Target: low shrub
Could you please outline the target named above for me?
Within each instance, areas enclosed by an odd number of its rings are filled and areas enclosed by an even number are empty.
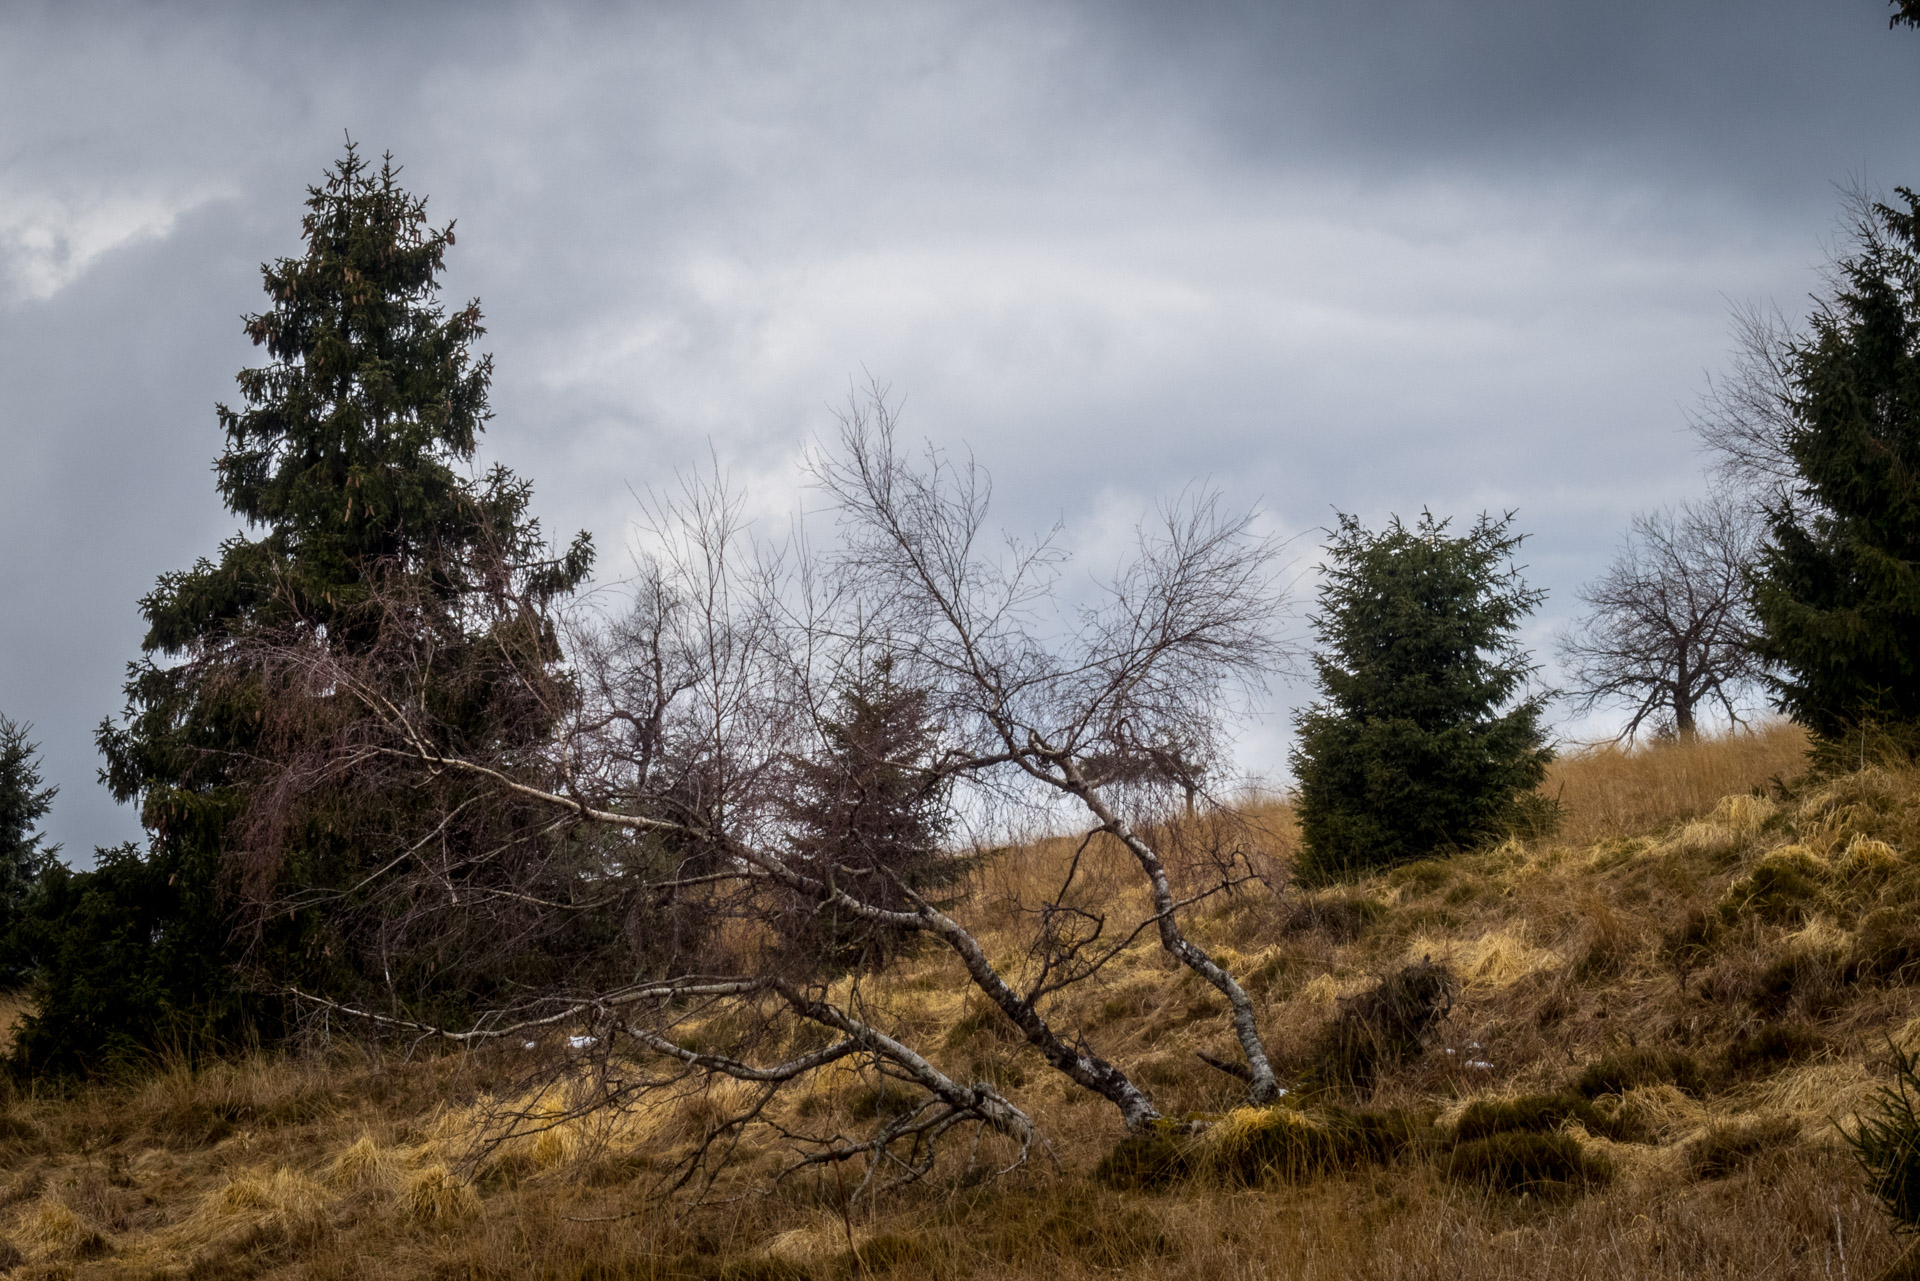
[[[1786,1145],[1798,1136],[1800,1128],[1798,1121],[1784,1117],[1767,1117],[1713,1125],[1705,1134],[1685,1145],[1683,1156],[1689,1172],[1697,1179],[1712,1179],[1726,1177],[1744,1168],[1763,1153]]]
[[[1705,1075],[1693,1057],[1683,1051],[1636,1047],[1612,1053],[1588,1065],[1574,1087],[1589,1100],[1607,1094],[1620,1094],[1640,1086],[1670,1084],[1689,1094],[1702,1094],[1705,1089]]]
[[[1529,1194],[1545,1197],[1564,1196],[1607,1183],[1612,1177],[1612,1164],[1600,1155],[1587,1152],[1575,1139],[1563,1134],[1504,1131],[1455,1145],[1445,1163],[1445,1176],[1454,1182],[1479,1186],[1510,1195]]]

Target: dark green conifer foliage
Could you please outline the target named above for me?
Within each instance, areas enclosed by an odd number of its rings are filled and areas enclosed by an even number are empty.
[[[495,734],[500,713],[488,694],[485,635],[500,619],[501,576],[512,571],[522,613],[572,589],[589,570],[592,550],[584,534],[558,559],[544,559],[527,483],[498,466],[476,481],[464,473],[486,419],[491,360],[470,351],[482,330],[477,302],[448,315],[436,298],[453,230],[429,225],[424,201],[401,188],[390,158],[374,169],[350,145],[319,187],[309,188],[302,255],[262,266],[270,308],[246,319],[246,332],[270,359],[238,374],[242,407],[217,407],[228,444],[216,467],[227,506],[257,533],[227,539],[216,558],[164,576],[140,605],[149,625],[142,659],[129,666],[126,723],[101,726],[106,779],[122,801],[139,801],[149,846],[102,852],[99,868],[52,888],[40,928],[39,1010],[16,1052],[32,1068],[87,1071],[165,1041],[184,1047],[273,1033],[273,1001],[249,1000],[233,966],[244,953],[264,986],[293,976],[320,987],[350,983],[354,959],[339,948],[332,912],[277,913],[270,928],[241,914],[234,885],[245,879],[256,902],[288,884],[308,893],[351,885],[370,850],[365,833],[407,829],[407,789],[384,796],[305,797],[266,866],[235,866],[236,834],[277,752],[288,748],[288,690],[256,676],[250,640],[300,633],[342,655],[406,650],[394,627],[420,632],[444,667],[465,671],[434,712],[449,733]],[[550,631],[535,631],[544,661],[556,657]]]
[[[950,828],[946,784],[933,770],[939,742],[926,691],[899,680],[889,659],[875,661],[842,691],[834,717],[820,726],[824,749],[814,757],[795,761],[794,864],[822,881],[857,881],[847,887],[866,901],[906,912],[914,908],[907,890],[930,898],[959,879],[970,864],[941,848]],[[797,900],[782,919],[788,944],[806,964],[830,971],[879,968],[899,952],[912,935],[837,913],[832,905]]]
[[[35,829],[48,812],[58,788],[44,785],[35,744],[28,740],[31,729],[0,714],[0,986],[18,985],[25,976],[26,959],[19,929],[30,896],[48,870],[56,864],[58,846],[44,845],[44,836]]]
[[[1298,814],[1305,845],[1297,870],[1304,880],[1327,880],[1461,848],[1485,837],[1513,819],[1518,801],[1539,784],[1550,756],[1540,724],[1542,696],[1521,697],[1532,667],[1514,632],[1544,594],[1526,587],[1510,558],[1521,537],[1509,533],[1510,520],[1481,517],[1464,536],[1449,535],[1446,524],[1425,513],[1412,529],[1395,519],[1377,535],[1344,514],[1328,548],[1330,557],[1314,623],[1321,642],[1315,661],[1321,698],[1300,717],[1292,764],[1299,786]]]
[[[1920,746],[1920,256],[1920,198],[1902,187],[1899,208],[1875,203],[1862,217],[1855,251],[1837,264],[1838,289],[1810,316],[1808,337],[1790,350],[1790,425],[1785,443],[1800,477],[1796,501],[1776,504],[1769,512],[1771,533],[1754,580],[1754,608],[1761,630],[1757,653],[1777,667],[1776,694],[1781,707],[1832,745],[1877,726],[1911,751]]]

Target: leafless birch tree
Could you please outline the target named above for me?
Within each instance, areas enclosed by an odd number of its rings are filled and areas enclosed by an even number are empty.
[[[316,991],[297,994],[309,1006],[395,1032],[456,1042],[562,1044],[579,1109],[617,1108],[723,1077],[750,1089],[680,1176],[707,1180],[751,1127],[772,1127],[795,1153],[793,1170],[859,1159],[867,1180],[918,1177],[933,1166],[940,1138],[961,1127],[1032,1143],[1032,1120],[993,1084],[961,1079],[868,1006],[859,976],[836,984],[770,926],[778,912],[825,910],[945,949],[970,987],[1052,1068],[1112,1104],[1130,1130],[1160,1117],[1147,1092],[1061,1018],[1061,996],[1144,938],[1223,996],[1242,1062],[1224,1064],[1258,1104],[1282,1093],[1251,997],[1226,964],[1190,939],[1182,922],[1195,903],[1257,879],[1247,841],[1212,842],[1196,860],[1156,837],[1166,796],[1136,765],[1144,746],[1179,744],[1192,792],[1207,786],[1194,764],[1219,757],[1224,730],[1289,653],[1279,637],[1278,546],[1212,495],[1188,494],[1142,526],[1132,556],[1080,604],[1062,603],[1067,556],[1053,539],[1004,540],[988,524],[990,487],[981,469],[931,449],[911,454],[880,395],[850,404],[837,442],[813,454],[809,474],[830,505],[831,535],[775,547],[754,539],[721,485],[691,485],[656,513],[657,544],[622,612],[570,621],[564,711],[548,748],[536,754],[450,751],[431,697],[431,654],[389,664],[340,658],[307,635],[269,657],[295,686],[353,705],[314,773],[412,775],[427,790],[457,779],[470,804],[498,808],[503,840],[425,859],[402,848],[381,871],[399,893],[486,921],[503,909],[577,921],[581,961],[475,1007],[461,1027]],[[878,656],[921,703],[937,734],[894,767],[921,776],[962,827],[988,838],[1040,820],[1117,844],[1150,906],[1131,921],[1087,889],[1078,857],[1042,902],[1028,905],[1026,952],[1014,960],[990,957],[973,930],[887,867],[850,848],[839,860],[800,850],[790,814],[797,759],[821,769],[820,730],[850,672]],[[859,1136],[800,1132],[770,1104],[782,1090],[850,1056],[912,1091],[918,1102]],[[518,881],[498,869],[535,864],[565,872]]]

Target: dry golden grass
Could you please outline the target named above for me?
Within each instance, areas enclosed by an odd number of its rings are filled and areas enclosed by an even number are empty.
[[[1225,1117],[1197,1142],[1193,1179],[1156,1192],[1117,1191],[1090,1176],[1122,1135],[1110,1108],[1067,1085],[968,995],[950,960],[927,951],[864,987],[868,1010],[956,1071],[993,1078],[1042,1125],[1050,1150],[1017,1173],[976,1183],[945,1167],[923,1185],[852,1206],[833,1175],[757,1194],[778,1153],[756,1140],[723,1205],[663,1208],[646,1190],[737,1101],[724,1091],[692,1093],[650,1112],[577,1119],[564,1084],[522,1095],[485,1055],[404,1062],[257,1058],[71,1095],[10,1098],[0,1128],[0,1272],[34,1278],[711,1278],[729,1281],[848,1281],[868,1273],[920,1278],[1515,1278],[1871,1277],[1900,1251],[1834,1129],[1879,1084],[1885,1041],[1920,1046],[1920,989],[1857,965],[1883,922],[1920,907],[1920,774],[1874,770],[1765,797],[1751,788],[1798,772],[1803,744],[1792,731],[1567,758],[1555,770],[1569,822],[1561,834],[1399,869],[1352,886],[1304,894],[1284,886],[1292,830],[1284,805],[1265,805],[1245,825],[1162,832],[1181,865],[1237,849],[1269,878],[1195,908],[1191,933],[1247,976],[1278,1060],[1294,1073],[1309,1067],[1340,1001],[1412,959],[1446,960],[1463,980],[1432,1048],[1341,1105],[1403,1109],[1416,1139],[1399,1158],[1245,1188],[1219,1174],[1266,1114],[1234,1111],[1236,1084],[1193,1055],[1233,1051],[1217,998],[1145,941],[1053,1011],[1150,1088],[1163,1110]],[[1451,1126],[1472,1101],[1568,1090],[1589,1063],[1646,1049],[1688,1056],[1705,1083],[1694,1093],[1648,1079],[1596,1100],[1610,1138],[1569,1119],[1563,1132],[1613,1168],[1612,1183],[1576,1197],[1517,1197],[1448,1181],[1442,1156]],[[1075,845],[1047,840],[995,860],[960,907],[996,957],[1017,964],[1017,907],[1058,886]],[[783,1106],[817,1124],[850,1128],[884,1100],[877,1080],[842,1060]],[[1079,894],[1115,913],[1146,910],[1116,850],[1089,847]],[[1773,1057],[1746,1049],[1783,1028],[1799,1038]],[[522,1118],[520,1132],[484,1145],[503,1114]]]
[[[1774,721],[1745,732],[1685,741],[1665,741],[1629,749],[1612,744],[1565,750],[1550,767],[1542,792],[1559,800],[1564,816],[1561,838],[1577,845],[1642,832],[1709,812],[1722,798],[1766,786],[1773,778],[1791,778],[1805,771],[1808,741],[1803,730],[1788,722]]]

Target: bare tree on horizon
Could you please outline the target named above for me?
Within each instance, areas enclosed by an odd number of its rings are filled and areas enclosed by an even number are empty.
[[[1757,521],[1744,501],[1723,494],[1637,517],[1608,571],[1577,593],[1588,611],[1578,623],[1560,633],[1557,646],[1567,671],[1576,711],[1584,714],[1606,705],[1626,707],[1630,716],[1619,737],[1630,738],[1652,723],[1687,739],[1696,736],[1700,709],[1712,704],[1734,725],[1743,723],[1749,695],[1761,684],[1765,670],[1750,648],[1753,624],[1748,603],[1747,574],[1760,545]]]

